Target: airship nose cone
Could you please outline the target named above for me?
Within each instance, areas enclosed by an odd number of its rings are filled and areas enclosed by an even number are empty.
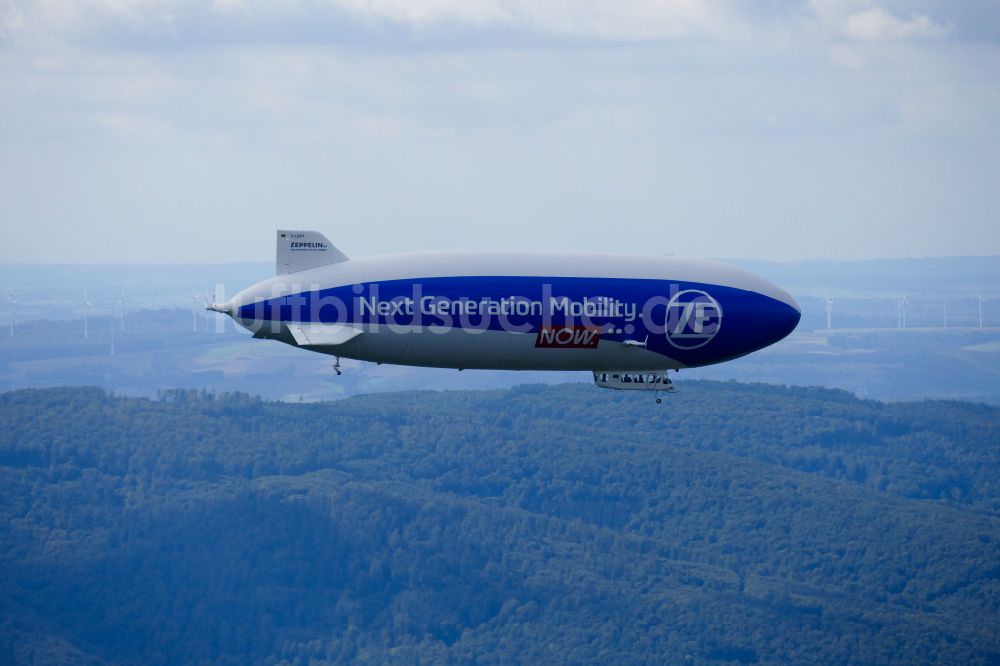
[[[238,305],[237,300],[235,297],[225,302],[208,304],[205,310],[225,314],[236,319],[238,312]]]
[[[786,336],[795,330],[801,319],[801,310],[797,307],[790,307],[786,314],[784,323],[786,327],[786,331],[782,337]]]
[[[782,299],[783,308],[782,306],[776,315],[774,324],[776,333],[775,342],[784,338],[794,331],[801,319],[801,308],[795,299],[786,293],[787,297]]]

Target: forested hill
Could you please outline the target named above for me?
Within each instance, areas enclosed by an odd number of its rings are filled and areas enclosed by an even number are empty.
[[[50,389],[0,393],[0,664],[326,663],[999,663],[1000,647],[1000,408],[950,402],[876,404],[837,391],[689,381],[659,406],[649,396],[607,392],[588,386],[521,387],[510,391],[384,394],[321,404],[271,403],[246,396],[172,392],[157,400],[112,397],[96,389]]]

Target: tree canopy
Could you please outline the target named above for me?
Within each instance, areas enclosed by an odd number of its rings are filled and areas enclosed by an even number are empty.
[[[659,406],[647,395],[603,391],[583,385],[525,386],[508,391],[381,394],[316,405],[270,402],[246,395],[167,390],[157,400],[118,397],[88,388],[28,390],[0,394],[0,609],[0,661],[8,663],[578,663],[996,663],[1000,655],[1000,408],[960,402],[878,403],[830,390],[692,381]]]

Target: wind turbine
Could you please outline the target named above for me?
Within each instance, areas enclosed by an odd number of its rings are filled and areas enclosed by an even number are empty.
[[[826,296],[826,304],[827,326],[827,331],[828,333],[832,331],[832,313],[833,305],[834,301],[828,296]]]
[[[206,295],[211,293],[211,301],[206,300],[205,307],[206,317],[212,317],[206,313],[211,311],[220,311],[217,309],[213,310],[216,304],[221,302],[225,300],[225,284],[217,284],[210,289],[206,291]],[[226,318],[222,318],[214,317],[215,333],[224,333]],[[219,299],[220,289],[223,296],[221,300]]]
[[[115,326],[114,328],[115,320],[115,311],[113,306],[109,309],[110,323],[110,356],[115,356]]]
[[[84,291],[84,303],[83,301],[84,308],[83,312],[84,334],[84,340],[88,339],[88,312],[89,308],[93,307],[92,303],[90,302],[86,291]]]
[[[7,294],[7,298],[10,305],[11,311],[10,332],[10,336],[13,337],[15,332],[16,312],[17,296],[16,292],[12,290],[8,290]]]
[[[948,328],[948,320],[947,305],[947,301],[945,301],[943,305],[943,320],[944,328]]]
[[[194,289],[192,291],[192,314],[193,332],[197,332],[198,307],[197,306],[201,299],[201,295]]]
[[[121,331],[124,335],[125,329],[125,324],[126,312],[129,304],[126,298],[124,289],[122,288],[118,302],[120,314],[120,323]]]
[[[906,320],[906,306],[910,303],[907,297],[906,293],[904,293],[898,302],[898,328],[906,328],[907,323]]]
[[[211,322],[213,321],[212,317],[209,313],[208,307],[214,302],[215,291],[215,287],[207,287],[202,294],[203,300],[203,307],[199,310],[203,319],[205,331],[207,332],[211,332]]]
[[[979,324],[979,328],[982,329],[983,327],[983,322],[982,305],[984,301],[989,300],[980,294],[978,296],[978,306]]]

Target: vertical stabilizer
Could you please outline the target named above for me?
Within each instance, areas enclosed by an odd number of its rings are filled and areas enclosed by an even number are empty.
[[[320,266],[346,261],[348,257],[330,243],[326,237],[315,231],[278,230],[276,241],[276,275],[292,273]]]

